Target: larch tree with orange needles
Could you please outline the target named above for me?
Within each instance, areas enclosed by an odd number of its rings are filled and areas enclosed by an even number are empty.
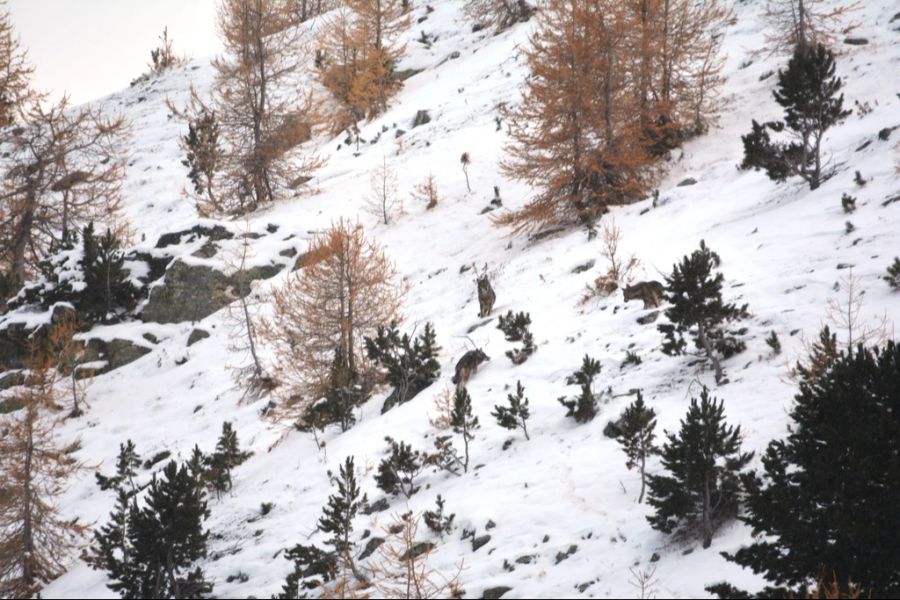
[[[5,127],[17,121],[19,107],[34,96],[29,83],[34,70],[27,61],[27,55],[15,33],[7,5],[6,0],[1,0],[0,5],[0,127]]]
[[[319,37],[321,52],[318,61],[320,80],[337,102],[338,108],[333,111],[332,124],[335,131],[347,129],[355,132],[356,123],[365,118],[371,118],[385,111],[389,99],[399,91],[401,83],[394,75],[395,67],[406,47],[398,42],[399,34],[410,25],[402,0],[347,0],[346,5],[333,14],[323,27]]]
[[[65,489],[67,479],[82,468],[81,464],[56,445],[54,430],[58,420],[51,412],[56,401],[55,374],[48,356],[34,351],[30,360],[27,385],[11,391],[23,407],[12,414],[0,437],[0,595],[7,598],[31,598],[38,594],[41,588],[64,572],[68,558],[85,528],[72,521],[63,518],[55,501]]]
[[[550,0],[541,12],[539,26],[531,36],[525,54],[532,76],[526,81],[522,102],[506,112],[511,140],[503,166],[505,174],[535,187],[538,193],[524,208],[500,216],[497,222],[521,233],[549,225],[578,221],[590,223],[604,213],[607,206],[629,202],[641,196],[647,189],[646,169],[651,160],[645,151],[633,93],[629,86],[629,65],[628,14],[621,3],[610,0]]]
[[[219,7],[218,26],[225,53],[213,61],[216,77],[211,108],[219,122],[225,148],[218,200],[222,213],[245,214],[281,197],[285,191],[302,187],[311,179],[311,174],[322,162],[313,152],[303,151],[302,145],[310,139],[319,119],[318,103],[310,90],[284,94],[284,88],[312,59],[311,44],[301,38],[302,31],[293,26],[293,5],[287,0],[223,0]]]
[[[722,82],[721,71],[723,64],[720,50],[724,29],[731,17],[731,11],[719,0],[629,0],[623,3],[627,8],[632,84],[641,117],[641,126],[651,153],[658,155],[666,152],[688,137],[705,132],[718,111],[718,90]]]
[[[65,96],[59,103],[43,105],[38,98],[20,112],[21,127],[5,129],[0,137],[4,152],[0,165],[6,172],[0,190],[0,266],[20,284],[33,273],[40,260],[90,222],[98,222],[121,234],[127,227],[119,214],[122,185],[127,154],[128,124],[122,117],[108,117],[98,110],[88,107],[71,108]]]
[[[366,237],[361,225],[340,220],[324,232],[315,236],[304,259],[302,268],[292,274],[284,286],[273,292],[274,314],[264,325],[264,337],[273,347],[276,361],[273,371],[282,387],[280,412],[290,418],[302,421],[309,407],[321,398],[327,389],[332,371],[337,368],[350,375],[352,385],[364,385],[369,367],[362,350],[365,336],[375,336],[376,329],[398,319],[407,286],[397,280],[396,268],[379,245]],[[336,356],[342,362],[335,366]]]

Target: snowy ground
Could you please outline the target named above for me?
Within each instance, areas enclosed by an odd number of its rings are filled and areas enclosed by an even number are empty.
[[[644,312],[640,302],[624,303],[621,294],[581,307],[578,299],[600,268],[599,245],[579,230],[535,243],[508,237],[481,213],[498,185],[506,207],[521,206],[530,190],[497,174],[506,134],[494,131],[497,104],[514,100],[525,73],[520,51],[531,24],[497,35],[473,32],[460,13],[460,0],[440,0],[426,21],[413,27],[403,68],[426,68],[410,80],[387,114],[364,127],[363,138],[370,139],[385,126],[408,131],[398,141],[391,130],[356,154],[337,139],[320,141],[327,163],[315,181],[317,192],[254,214],[254,229],[277,222],[282,238],[294,235],[301,251],[310,234],[342,216],[360,219],[386,249],[410,284],[404,330],[433,321],[442,350],[442,379],[409,403],[380,416],[382,393],[363,406],[359,424],[343,435],[329,430],[324,454],[307,435],[280,428],[258,416],[266,400],[241,405],[226,368],[241,358],[228,354],[228,329],[219,313],[202,324],[213,336],[187,349],[188,323],[154,328],[162,343],[138,362],[98,378],[88,392],[87,415],[65,423],[61,439],[81,438],[79,457],[109,473],[120,443],[131,437],[145,458],[166,448],[185,459],[194,445],[212,450],[223,420],[230,420],[254,456],[237,470],[233,494],[211,502],[211,558],[203,565],[220,597],[267,597],[278,590],[291,565],[278,552],[299,542],[322,541],[314,526],[330,490],[326,472],[353,454],[370,501],[382,497],[372,478],[388,434],[424,450],[432,446],[432,397],[449,384],[455,362],[465,350],[467,330],[479,322],[472,273],[459,274],[463,265],[487,263],[495,271],[496,313],[530,311],[538,352],[516,368],[504,355],[509,346],[492,321],[469,336],[492,357],[468,385],[482,426],[472,446],[475,471],[461,478],[428,472],[408,508],[424,511],[442,494],[459,528],[439,544],[431,566],[448,572],[461,557],[466,565],[461,580],[469,598],[494,585],[514,588],[505,597],[636,597],[629,568],[647,569],[655,552],[658,597],[702,597],[704,586],[723,579],[752,588],[760,583],[719,556],[749,541],[749,531],[737,522],[722,529],[705,551],[695,542],[676,542],[648,527],[646,506],[636,504],[640,477],[628,471],[617,443],[602,436],[602,428],[632,400],[627,391],[641,387],[663,430],[673,430],[702,383],[714,387],[712,374],[660,353],[657,328],[634,322]],[[846,80],[846,103],[868,103],[871,113],[852,116],[829,133],[826,144],[838,174],[813,193],[798,184],[774,185],[761,174],[736,170],[749,121],[779,116],[770,94],[774,79],[760,76],[785,64],[785,57],[750,56],[764,42],[758,3],[737,3],[735,24],[727,31],[726,106],[719,128],[675,153],[654,209],[650,200],[613,211],[627,247],[641,258],[647,278],[657,279],[703,239],[722,256],[727,299],[750,304],[748,350],[725,363],[732,383],[714,390],[724,400],[729,421],[743,426],[746,448],[758,451],[785,431],[794,386],[786,379],[787,365],[798,357],[802,335],[815,335],[838,280],[852,270],[866,291],[866,315],[900,316],[900,298],[880,279],[893,256],[900,253],[900,202],[882,204],[900,191],[894,167],[899,130],[887,142],[877,139],[879,129],[900,125],[900,20],[889,23],[898,6],[873,0],[857,15],[868,46],[842,46],[837,69]],[[187,182],[176,142],[179,124],[168,118],[164,98],[183,99],[190,82],[204,90],[212,76],[205,60],[198,60],[151,83],[108,97],[104,105],[124,111],[134,124],[133,158],[126,190],[129,216],[149,247],[161,233],[193,225],[197,218],[180,191]],[[433,171],[442,200],[433,212],[409,200],[400,222],[387,227],[359,209],[370,171],[385,157],[398,170],[402,195]],[[564,383],[586,352],[603,363],[598,388],[611,387],[615,395],[586,426],[567,419],[556,398],[574,391]],[[61,503],[64,514],[104,523],[112,502],[87,471],[73,483]],[[489,413],[521,379],[532,404],[531,442],[496,426]],[[75,560],[70,571],[45,590],[44,597],[112,597],[103,575]],[[356,530],[378,532],[406,503],[394,499],[391,511],[357,519]],[[460,536],[463,527],[484,534],[487,521],[494,520],[490,543],[475,553]],[[847,235],[840,199],[844,191],[859,198],[853,233]],[[774,329],[785,349],[773,359],[763,338]],[[469,193],[458,160],[469,151],[473,192]],[[432,122],[411,130],[412,119],[418,109],[430,109]],[[508,573],[503,563],[534,554],[537,559]],[[620,368],[627,349],[640,354],[642,365]],[[430,50],[415,41],[422,30],[439,37]],[[558,565],[554,557],[575,543],[579,550]],[[578,275],[572,269],[593,258],[599,266]],[[274,502],[273,512],[259,519],[260,502]],[[852,180],[857,169],[869,182],[861,189]],[[250,577],[245,583],[225,579],[242,572]],[[276,246],[255,248],[263,257]],[[697,185],[676,185],[691,176]]]

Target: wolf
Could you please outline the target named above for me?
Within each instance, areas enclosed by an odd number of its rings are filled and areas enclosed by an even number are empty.
[[[478,299],[480,308],[479,317],[484,318],[490,315],[493,309],[494,304],[496,300],[496,295],[492,287],[487,274],[479,275],[476,280],[477,284]]]
[[[656,307],[660,305],[663,299],[664,288],[663,284],[657,281],[645,281],[626,286],[623,290],[624,300],[629,301],[638,299],[643,300],[645,309]]]
[[[458,361],[455,368],[455,374],[451,381],[457,386],[457,390],[465,387],[470,378],[477,370],[480,364],[491,359],[480,349],[468,350]]]

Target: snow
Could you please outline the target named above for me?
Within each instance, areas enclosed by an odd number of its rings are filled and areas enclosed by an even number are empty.
[[[839,171],[813,193],[798,183],[774,184],[759,173],[739,171],[741,141],[753,118],[770,120],[779,114],[770,93],[775,79],[760,76],[784,65],[785,56],[752,55],[764,38],[760,3],[736,3],[736,23],[727,30],[725,106],[718,128],[676,151],[660,184],[657,207],[651,199],[611,212],[623,234],[624,251],[637,253],[648,279],[657,279],[703,240],[722,257],[726,300],[750,304],[748,350],[725,362],[731,383],[716,389],[711,372],[661,353],[657,327],[634,322],[646,312],[639,302],[624,303],[620,294],[581,306],[581,295],[603,266],[598,244],[577,229],[533,244],[496,228],[482,211],[498,185],[505,207],[522,206],[531,190],[498,173],[506,133],[496,131],[497,105],[515,101],[526,72],[520,52],[533,22],[499,34],[471,31],[458,0],[445,0],[409,32],[407,55],[400,67],[426,69],[410,79],[387,113],[362,128],[366,141],[387,127],[377,143],[347,148],[340,138],[317,141],[328,164],[317,173],[314,192],[267,208],[250,218],[253,232],[277,223],[278,233],[253,241],[254,260],[264,265],[290,245],[302,252],[311,235],[341,217],[358,218],[384,247],[411,288],[405,307],[404,332],[433,321],[441,347],[442,379],[411,401],[380,416],[385,389],[360,409],[359,423],[343,435],[329,429],[322,452],[310,437],[260,417],[268,399],[243,404],[227,370],[244,358],[229,351],[230,330],[222,310],[199,324],[212,335],[187,349],[185,340],[196,323],[156,326],[138,323],[109,326],[94,333],[138,341],[148,331],[160,340],[149,355],[93,381],[85,416],[64,422],[60,440],[81,439],[79,458],[107,473],[112,471],[119,444],[131,438],[144,458],[164,449],[186,459],[195,444],[212,451],[224,420],[233,421],[241,441],[255,455],[235,471],[234,493],[210,501],[211,557],[202,564],[220,597],[266,597],[278,591],[291,566],[279,552],[298,543],[323,542],[315,525],[331,488],[326,472],[354,454],[364,490],[372,501],[383,496],[372,479],[388,435],[430,450],[435,433],[429,423],[433,397],[447,386],[469,337],[490,356],[468,386],[482,426],[471,446],[475,470],[460,478],[430,471],[422,476],[423,489],[408,502],[392,498],[390,512],[357,518],[356,532],[380,532],[394,513],[432,508],[439,493],[456,516],[457,529],[438,544],[431,565],[447,573],[463,558],[462,584],[470,598],[498,584],[514,588],[505,597],[619,597],[635,595],[630,570],[656,568],[658,597],[705,597],[704,586],[723,580],[754,589],[762,582],[719,556],[750,541],[750,531],[737,521],[720,530],[707,550],[696,541],[677,541],[648,527],[648,506],[636,504],[640,476],[627,470],[619,445],[601,432],[631,400],[629,389],[642,388],[646,403],[659,413],[659,429],[676,430],[691,397],[705,384],[724,400],[728,422],[741,425],[747,450],[759,451],[785,432],[794,389],[786,370],[800,354],[802,337],[816,335],[838,279],[851,271],[865,289],[866,316],[900,317],[900,299],[880,278],[900,246],[900,202],[883,203],[900,192],[894,165],[899,130],[887,141],[878,140],[879,129],[899,125],[900,35],[889,22],[897,8],[892,1],[867,2],[858,15],[868,46],[841,46],[837,72],[846,79],[846,102],[869,103],[872,113],[852,116],[829,133],[825,145]],[[99,101],[107,110],[122,110],[134,125],[133,153],[124,192],[138,248],[149,251],[160,234],[189,228],[199,221],[181,191],[187,183],[176,138],[182,127],[168,115],[164,100],[184,103],[190,84],[207,91],[212,75],[206,59],[197,59],[163,76]],[[371,170],[385,158],[397,170],[403,196],[431,172],[436,176],[441,201],[432,212],[406,199],[406,214],[388,227],[361,209]],[[588,353],[603,364],[596,386],[614,393],[591,424],[575,425],[555,398],[573,393],[564,381]],[[102,525],[114,499],[98,490],[90,471],[76,478],[59,505],[66,516]],[[496,328],[496,316],[509,310],[530,312],[538,350],[525,364],[515,367],[503,353],[512,346]],[[70,570],[42,592],[48,598],[111,597],[104,575],[73,558]],[[519,379],[532,406],[531,441],[497,426],[490,414]],[[491,321],[480,328],[473,275],[459,270],[474,263],[492,268],[497,301]],[[463,527],[491,534],[491,542],[476,552],[460,536]],[[778,333],[784,353],[773,358],[763,339],[771,331]],[[472,155],[470,194],[458,160],[463,151]],[[839,200],[844,192],[858,197],[856,213],[844,215]],[[412,119],[420,109],[430,110],[432,122],[411,130]],[[438,37],[430,49],[414,41],[423,30]],[[621,368],[627,350],[640,354],[642,364]],[[185,259],[199,247],[186,243],[170,250]],[[579,550],[557,565],[555,556],[575,543]],[[257,286],[263,296],[286,275]],[[575,275],[574,267],[597,259],[593,269]],[[863,188],[852,182],[856,169],[869,181]],[[274,502],[272,513],[259,517],[262,502]],[[530,565],[517,565],[516,557],[538,555]],[[241,571],[250,577],[245,583],[225,579]],[[687,176],[697,179],[697,185],[677,187]],[[847,219],[857,227],[851,235],[844,232]],[[393,125],[407,132],[395,140]],[[592,581],[582,594],[575,586]]]

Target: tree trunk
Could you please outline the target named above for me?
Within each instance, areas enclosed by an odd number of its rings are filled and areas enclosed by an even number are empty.
[[[705,324],[701,321],[698,325],[698,338],[707,356],[714,366],[716,383],[720,385],[724,377],[724,373],[719,360],[714,351],[708,338]]]
[[[703,547],[708,548],[711,544],[712,535],[711,512],[711,497],[709,475],[707,472],[704,477],[704,490],[702,523],[703,525]]]

